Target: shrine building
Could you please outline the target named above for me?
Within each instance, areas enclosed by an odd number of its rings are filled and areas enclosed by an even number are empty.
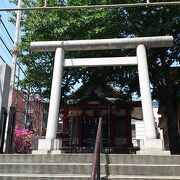
[[[61,113],[62,127],[59,136],[67,136],[64,134],[69,134],[70,143],[64,140],[63,146],[68,148],[69,147],[82,151],[83,148],[87,152],[91,152],[95,144],[95,140],[97,131],[98,122],[100,117],[102,117],[103,121],[102,135],[103,149],[107,151],[118,152],[128,152],[134,149],[132,141],[131,116],[131,112],[133,108],[133,103],[128,103],[126,102],[122,105],[118,105],[117,101],[121,101],[125,95],[121,94],[116,90],[110,86],[104,83],[100,84],[86,83],[85,85],[81,86],[78,90],[67,97],[67,103],[61,106]]]

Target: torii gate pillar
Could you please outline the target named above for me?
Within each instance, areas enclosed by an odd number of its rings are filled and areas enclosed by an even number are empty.
[[[154,152],[156,155],[159,150],[163,150],[165,148],[161,139],[157,139],[156,130],[155,124],[153,111],[151,94],[149,77],[147,61],[146,49],[144,45],[142,44],[140,45],[138,45],[136,49],[137,54],[138,64],[139,81],[141,98],[142,108],[143,116],[145,131],[145,140],[143,141],[141,141],[141,151],[138,152],[138,154],[151,154]],[[161,154],[163,153],[161,152],[160,152]],[[166,151],[165,154],[167,153]]]

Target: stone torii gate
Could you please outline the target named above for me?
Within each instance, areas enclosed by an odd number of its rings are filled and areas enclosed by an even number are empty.
[[[57,126],[59,111],[61,92],[61,86],[63,70],[63,67],[70,67],[87,66],[91,67],[96,66],[120,66],[137,65],[138,69],[139,80],[141,97],[143,116],[145,128],[145,138],[143,148],[142,150],[147,152],[151,150],[159,151],[163,151],[163,144],[162,140],[156,138],[156,134],[154,118],[152,106],[152,102],[150,86],[146,52],[146,48],[167,47],[172,46],[173,40],[173,36],[159,36],[155,37],[149,37],[129,38],[109,39],[87,40],[80,40],[58,41],[53,41],[31,42],[31,48],[33,51],[40,52],[55,51],[54,67],[50,99],[50,103],[46,136],[46,139],[39,139],[38,150],[39,153],[56,153],[60,148],[60,143],[59,139],[56,139]],[[64,59],[65,51],[81,51],[104,50],[111,50],[113,49],[136,49],[136,56],[128,57],[112,57],[92,58]]]

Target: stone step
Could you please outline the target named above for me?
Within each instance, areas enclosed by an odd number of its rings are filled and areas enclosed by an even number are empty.
[[[81,162],[88,163],[92,163],[92,154],[58,154],[49,155],[51,154],[45,155],[41,155],[23,154],[14,154],[8,155],[8,154],[6,155],[0,155],[0,162],[3,163],[65,163],[72,162],[83,163]]]
[[[28,174],[90,174],[92,165],[91,164],[79,163],[0,163],[0,174],[7,173],[12,174],[10,173],[25,174],[23,173]],[[103,166],[102,164],[102,173],[106,172],[105,171],[105,165]]]
[[[0,180],[51,180],[49,179],[54,180],[64,180],[62,179],[68,180],[72,180],[70,179],[77,180],[89,180],[90,176],[91,175],[77,174],[0,174]]]
[[[180,165],[176,165],[168,164],[164,165],[144,164],[138,165],[140,164],[108,164],[110,165],[106,165],[106,173],[110,175],[132,175],[149,176],[180,176]]]
[[[165,155],[161,156],[163,155],[124,155],[113,154],[105,156],[106,160],[105,161],[109,164],[141,164],[175,164],[179,165],[180,163],[180,156]]]
[[[0,174],[7,173],[11,174],[15,173],[20,174],[51,174],[83,174],[87,175],[90,174],[92,166],[91,164],[79,163],[38,163],[40,164],[34,163],[0,163]],[[173,175],[176,176],[180,176],[180,165],[174,165],[168,164],[164,165],[144,164],[138,165],[140,164],[107,164],[101,164],[101,174],[108,175],[132,175],[153,176],[169,176]]]
[[[88,163],[92,163],[92,154],[66,154],[54,155],[34,155],[28,154],[30,155],[15,154],[17,155],[0,155],[0,162],[3,163],[66,163],[70,162],[83,163],[81,162]],[[106,155],[102,154],[101,157],[101,163],[105,163],[110,164],[110,163],[115,164],[176,164],[180,164],[180,156],[173,156],[163,155],[165,156],[159,155],[126,155],[112,154],[108,154]]]
[[[179,180],[180,178],[179,176],[144,176],[128,175],[111,175],[109,176],[107,177],[109,178],[104,178],[102,179],[115,180]]]
[[[88,175],[70,174],[52,174],[39,174],[35,175],[29,174],[0,174],[0,179],[3,180],[50,180],[48,179],[55,180],[73,180],[89,180],[90,176]],[[146,176],[128,175],[112,175],[108,176],[102,175],[101,178],[103,180],[121,180],[119,179],[126,180],[179,180],[180,178],[179,176]]]
[[[45,179],[59,180],[63,179],[68,180],[85,180],[89,179],[92,166],[92,154],[71,154],[49,155],[21,155],[0,155],[0,180],[47,180]],[[176,156],[148,155],[133,155],[101,154],[101,171],[102,179],[110,179],[114,180],[118,179],[131,180],[163,180],[167,179],[172,180],[180,179],[180,156]]]

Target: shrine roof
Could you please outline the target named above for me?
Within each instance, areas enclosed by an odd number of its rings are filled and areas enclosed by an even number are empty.
[[[84,84],[78,89],[73,93],[66,98],[69,99],[82,99],[80,98],[88,96],[91,92],[94,92],[97,96],[109,98],[120,98],[123,94],[121,93],[111,86],[104,82],[99,83],[93,82],[89,81],[91,82],[88,82]]]
[[[106,98],[101,96],[97,96],[99,95],[97,94],[93,91],[91,91],[87,96],[83,97],[77,101],[77,105],[78,104],[88,101],[88,100],[93,101],[93,100],[98,101],[102,101],[108,104],[109,104],[113,103]]]

